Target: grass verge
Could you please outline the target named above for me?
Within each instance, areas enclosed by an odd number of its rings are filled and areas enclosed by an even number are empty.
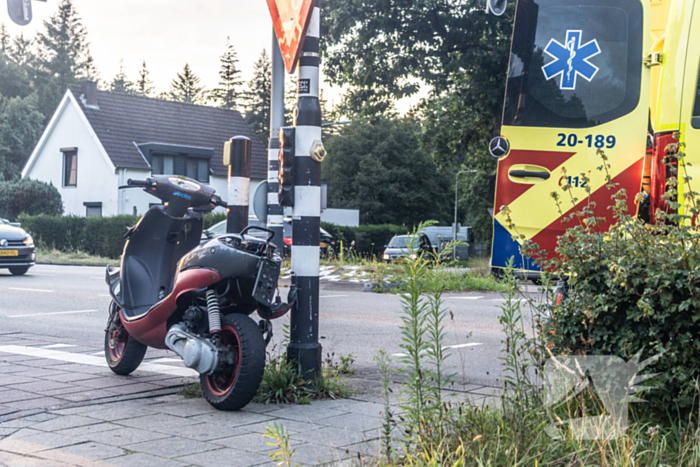
[[[37,257],[36,264],[61,264],[84,265],[90,265],[105,266],[109,264],[116,265],[119,263],[119,259],[114,259],[96,256],[93,256],[87,253],[79,251],[71,252],[65,252],[54,249],[41,248],[37,248],[36,253]]]

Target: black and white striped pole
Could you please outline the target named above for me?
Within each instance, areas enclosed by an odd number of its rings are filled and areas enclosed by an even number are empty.
[[[250,187],[251,155],[252,144],[250,139],[242,136],[238,136],[233,138],[225,144],[224,151],[224,165],[229,167],[228,180],[228,196],[227,229],[227,233],[239,233],[248,226]]]
[[[290,338],[287,354],[289,360],[298,364],[305,378],[314,379],[320,375],[321,369],[322,348],[319,342],[319,282],[320,248],[321,162],[326,155],[322,140],[322,118],[319,100],[320,30],[320,6],[317,0],[310,22],[298,65],[298,98],[294,126],[294,202],[292,222],[292,271],[296,276],[298,295],[291,315]]]
[[[285,67],[276,34],[273,30],[272,45],[272,69],[270,123],[269,158],[268,165],[267,228],[274,232],[272,241],[281,255],[283,255],[284,247],[284,208],[279,203],[278,197],[279,185],[278,177],[279,165],[278,159],[280,148],[280,128],[284,126],[284,95]]]

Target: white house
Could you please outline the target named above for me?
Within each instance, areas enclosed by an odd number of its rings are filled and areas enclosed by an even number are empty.
[[[54,183],[62,196],[66,214],[85,216],[109,216],[123,214],[142,214],[157,200],[140,190],[118,190],[129,179],[144,179],[153,174],[173,174],[184,175],[210,185],[226,201],[227,193],[227,169],[223,164],[223,144],[232,137],[242,135],[252,139],[251,194],[259,183],[267,178],[267,150],[237,111],[187,104],[118,93],[97,90],[96,83],[88,81],[79,86],[73,86],[68,89],[22,172],[23,177]]]

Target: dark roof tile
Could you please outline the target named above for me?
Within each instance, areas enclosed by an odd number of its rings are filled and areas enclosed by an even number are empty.
[[[240,135],[250,138],[252,143],[251,177],[255,179],[267,179],[267,150],[245,121],[238,111],[215,108],[105,91],[98,91],[98,109],[86,108],[81,99],[81,86],[71,86],[70,89],[112,161],[116,167],[148,169],[148,165],[133,143],[141,144],[152,142],[214,148],[214,154],[211,160],[211,167],[216,175],[227,175],[227,168],[222,164],[224,143],[232,137]]]

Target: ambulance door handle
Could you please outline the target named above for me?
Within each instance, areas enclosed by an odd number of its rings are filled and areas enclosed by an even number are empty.
[[[512,170],[509,172],[509,176],[515,178],[536,178],[544,180],[548,180],[550,177],[550,173],[548,172],[529,171],[523,170]]]

